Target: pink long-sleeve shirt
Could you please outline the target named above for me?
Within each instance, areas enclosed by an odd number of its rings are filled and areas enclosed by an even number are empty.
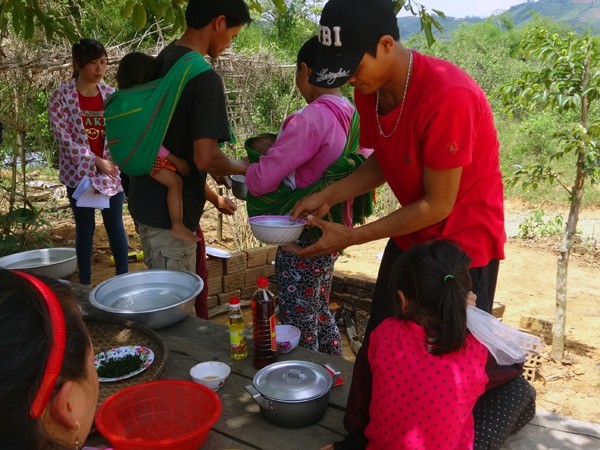
[[[342,97],[327,94],[321,96],[300,110],[288,116],[283,123],[278,138],[266,154],[260,157],[259,162],[249,165],[246,174],[246,183],[249,191],[255,196],[260,196],[273,191],[285,180],[294,187],[303,188],[317,181],[334,161],[340,157],[346,143],[352,116],[355,108],[348,100]]]

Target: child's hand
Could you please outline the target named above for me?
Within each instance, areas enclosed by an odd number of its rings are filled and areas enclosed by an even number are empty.
[[[172,154],[170,154],[171,160],[170,162],[174,165],[178,172],[185,176],[189,175],[191,172],[190,166],[188,165],[187,161]]]

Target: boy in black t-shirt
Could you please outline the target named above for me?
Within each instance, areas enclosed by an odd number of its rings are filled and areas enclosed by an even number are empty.
[[[221,176],[233,174],[245,174],[246,166],[245,162],[232,160],[219,149],[219,142],[229,141],[230,136],[222,78],[213,70],[209,70],[191,79],[184,87],[162,144],[173,154],[186,160],[191,168],[190,176],[183,177],[183,223],[192,232],[197,230],[206,199],[206,175]],[[151,268],[168,268],[196,272],[196,243],[173,238],[169,231],[171,227],[166,199],[167,189],[149,176],[131,177],[129,197],[129,210],[138,227],[147,266]],[[186,53],[193,51],[213,57],[219,56],[229,45],[243,25],[251,21],[247,6],[242,0],[190,0],[186,9],[186,29],[181,38],[168,45],[157,57],[161,65],[161,77]]]

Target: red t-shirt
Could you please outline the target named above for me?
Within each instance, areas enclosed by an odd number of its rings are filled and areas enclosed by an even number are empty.
[[[412,75],[407,93],[403,112],[397,129],[389,139],[380,136],[376,120],[376,94],[364,95],[355,89],[355,100],[361,121],[361,147],[373,148],[377,161],[388,184],[403,207],[424,197],[423,171],[425,166],[436,171],[462,167],[462,173],[456,201],[452,213],[443,221],[407,235],[395,236],[394,241],[403,251],[413,245],[436,239],[448,239],[458,243],[472,259],[472,267],[483,267],[493,259],[504,259],[505,234],[502,177],[499,166],[499,145],[491,108],[484,92],[466,73],[451,63],[413,51],[414,58]],[[379,118],[383,131],[388,134],[395,126],[402,105],[398,105],[393,111]]]
[[[88,136],[88,140],[91,151],[97,156],[102,158],[104,149],[105,139],[105,131],[104,112],[103,99],[100,93],[93,97],[87,97],[78,92],[79,104],[84,127]]]

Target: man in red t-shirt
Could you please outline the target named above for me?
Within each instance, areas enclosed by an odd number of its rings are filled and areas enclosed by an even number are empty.
[[[504,257],[505,240],[502,176],[499,167],[499,144],[490,105],[483,91],[466,73],[451,63],[405,48],[400,42],[395,16],[384,19],[365,7],[366,14],[356,14],[360,1],[329,1],[329,14],[324,10],[319,31],[323,51],[310,80],[314,85],[332,87],[348,82],[355,87],[355,101],[361,120],[361,146],[374,149],[373,155],[349,177],[298,203],[293,212],[293,218],[316,211],[313,216],[322,217],[332,205],[387,183],[402,206],[388,216],[364,226],[350,230],[312,217],[310,222],[323,230],[323,237],[314,245],[298,253],[304,256],[313,256],[386,237],[391,237],[384,253],[374,297],[368,332],[392,312],[387,290],[389,269],[400,253],[413,245],[437,239],[448,239],[458,243],[472,259],[473,290],[477,296],[477,306],[489,312],[492,306],[499,263]],[[351,9],[354,14],[344,14],[335,9]]]
[[[499,167],[499,145],[490,106],[483,91],[465,72],[452,64],[405,48],[399,41],[399,32],[391,0],[329,0],[322,11],[319,32],[322,52],[308,81],[318,86],[336,87],[348,82],[354,86],[356,104],[361,120],[361,146],[374,148],[374,153],[352,175],[297,203],[292,214],[292,219],[309,214],[309,223],[323,230],[323,237],[311,247],[294,250],[301,256],[310,257],[338,251],[349,246],[389,237],[377,279],[365,340],[357,356],[344,422],[349,435],[343,442],[336,443],[335,448],[363,448],[367,443],[363,429],[369,421],[372,377],[367,357],[370,331],[392,314],[392,303],[398,296],[389,290],[391,267],[401,253],[416,244],[438,239],[447,239],[458,243],[471,259],[472,290],[477,296],[477,306],[487,311],[492,307],[500,259],[504,259],[505,240],[502,179]],[[520,367],[506,366],[501,370],[492,359],[485,368],[489,378],[488,391],[480,397],[474,410],[475,428],[474,449],[498,448],[510,433],[515,432],[532,418],[535,410],[535,391],[520,375]],[[385,217],[363,226],[352,229],[320,220],[333,205],[371,190],[387,182],[403,207]]]

